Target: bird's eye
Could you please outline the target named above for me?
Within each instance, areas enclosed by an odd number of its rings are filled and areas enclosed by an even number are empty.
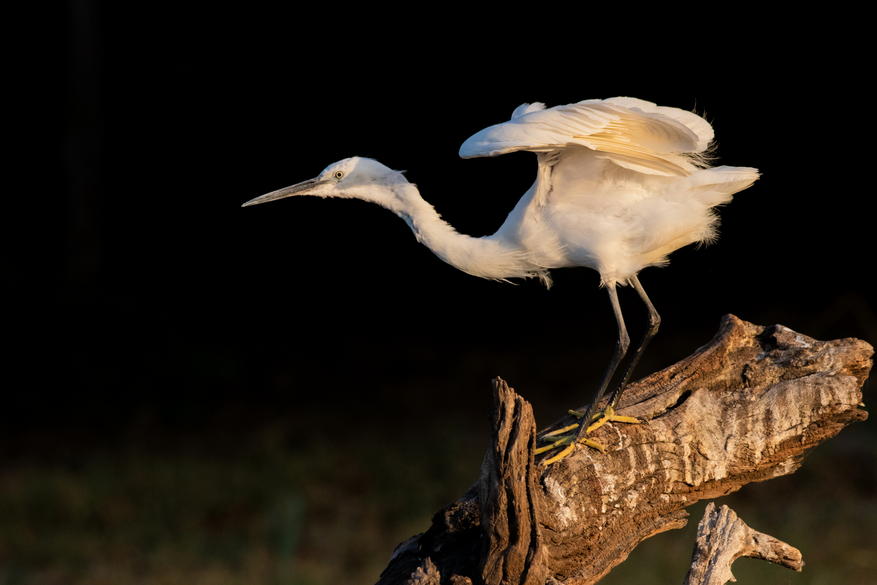
[[[344,174],[344,172],[339,170],[334,173],[334,177],[337,179],[339,179],[343,178]]]

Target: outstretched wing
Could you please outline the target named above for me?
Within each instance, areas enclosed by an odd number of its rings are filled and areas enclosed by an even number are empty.
[[[544,153],[563,149],[571,145],[583,146],[594,151],[597,157],[607,159],[624,168],[651,175],[670,176],[687,176],[696,169],[697,153],[705,152],[713,138],[712,126],[696,114],[675,108],[658,106],[648,101],[626,97],[617,97],[604,100],[587,100],[573,104],[546,109],[541,103],[523,105],[516,109],[510,121],[487,128],[470,137],[460,148],[460,157],[467,158],[498,155],[521,150]]]

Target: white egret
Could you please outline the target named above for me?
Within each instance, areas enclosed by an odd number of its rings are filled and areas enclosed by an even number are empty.
[[[709,167],[708,149],[714,137],[712,126],[696,114],[633,98],[619,97],[602,100],[591,100],[546,109],[542,103],[524,104],[515,110],[510,121],[486,128],[468,139],[459,150],[463,158],[497,155],[515,151],[532,151],[538,156],[537,178],[494,235],[477,238],[458,233],[422,198],[417,188],[401,174],[369,158],[352,157],[330,165],[315,178],[245,202],[244,207],[296,195],[363,199],[381,205],[404,219],[419,241],[447,263],[474,276],[497,280],[536,277],[550,287],[549,269],[581,266],[597,270],[610,299],[619,330],[615,350],[594,398],[582,416],[585,423],[568,427],[564,432],[579,428],[539,451],[565,445],[565,450],[545,463],[565,457],[579,442],[601,447],[583,436],[608,420],[638,422],[613,412],[645,347],[657,331],[660,321],[637,276],[644,267],[666,265],[670,253],[688,244],[712,242],[716,237],[717,218],[714,207],[729,202],[734,194],[750,186],[760,175],[755,168],[727,166]],[[632,285],[649,311],[647,328],[604,411],[592,417],[630,344],[616,292],[617,285]]]

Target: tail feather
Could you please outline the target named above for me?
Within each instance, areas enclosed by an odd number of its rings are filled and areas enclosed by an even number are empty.
[[[699,171],[691,175],[688,191],[707,207],[711,207],[729,202],[733,195],[749,187],[759,178],[760,174],[757,169],[749,167],[720,166]]]

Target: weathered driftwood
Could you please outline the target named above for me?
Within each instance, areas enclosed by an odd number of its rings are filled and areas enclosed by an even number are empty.
[[[704,516],[698,526],[698,532],[691,567],[683,585],[723,585],[729,581],[736,581],[731,571],[731,565],[738,558],[743,556],[766,560],[800,572],[804,564],[800,551],[773,537],[751,529],[731,509],[723,505],[718,511],[711,502],[707,507]]]
[[[540,462],[549,454],[533,457],[538,436],[574,421],[569,417],[537,434],[531,406],[499,379],[494,381],[493,433],[478,483],[455,502],[438,511],[428,531],[411,538],[396,549],[378,584],[547,584],[587,585],[599,581],[611,568],[622,562],[638,543],[654,534],[686,525],[686,505],[731,493],[744,485],[795,472],[808,449],[833,436],[850,423],[868,417],[861,404],[861,387],[871,368],[872,347],[857,339],[819,342],[779,325],[763,328],[728,315],[714,339],[685,360],[629,386],[618,411],[645,421],[641,424],[606,424],[591,436],[608,447],[605,455],[584,446],[562,461],[545,468]]]

